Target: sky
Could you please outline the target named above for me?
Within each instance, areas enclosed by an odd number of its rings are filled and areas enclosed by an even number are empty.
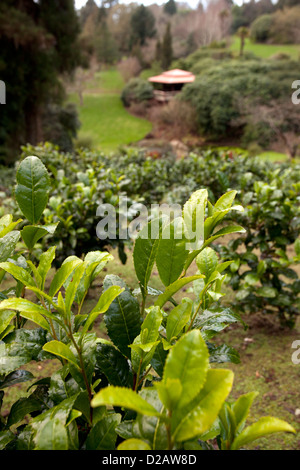
[[[127,4],[135,2],[138,3],[143,3],[145,6],[150,5],[154,3],[161,4],[166,3],[167,0],[121,0],[120,3],[127,3]],[[77,9],[79,9],[87,3],[87,0],[75,0],[75,4]],[[199,0],[183,0],[186,1],[192,8],[196,8],[199,2]],[[235,0],[236,5],[237,4],[242,4],[244,0]],[[94,0],[97,2],[96,3],[100,4],[100,1]]]

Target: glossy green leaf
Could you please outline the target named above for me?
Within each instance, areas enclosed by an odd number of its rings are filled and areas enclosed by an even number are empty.
[[[18,168],[16,177],[17,183],[15,190],[15,196],[18,204],[23,214],[32,224],[37,224],[47,204],[48,198],[48,194],[50,187],[50,179],[46,168],[39,158],[33,156],[29,156],[22,161]]]
[[[35,286],[35,282],[34,280],[28,272],[23,268],[11,262],[2,262],[4,263],[0,263],[0,269],[2,269],[10,274],[16,279],[26,286]]]
[[[133,383],[133,375],[130,370],[128,362],[124,356],[112,345],[106,344],[97,344],[96,355],[96,365],[104,374],[107,378],[110,384],[116,386],[125,386],[132,389]]]
[[[236,189],[231,191],[229,191],[224,194],[219,198],[214,206],[214,211],[220,211],[228,209],[231,207],[237,193]]]
[[[104,252],[98,251],[94,251],[92,252],[88,252],[85,256],[84,260],[87,265],[86,274],[87,276],[92,278],[93,281],[100,272],[101,272],[108,262],[114,260],[113,256],[109,253],[105,251]]]
[[[50,247],[47,251],[42,253],[40,257],[39,264],[38,268],[37,269],[42,281],[41,285],[39,286],[42,290],[44,287],[44,285],[46,277],[51,267],[53,261],[55,257],[55,253],[56,247]]]
[[[232,407],[232,410],[235,416],[236,424],[236,431],[237,433],[241,431],[243,427],[249,413],[251,407],[254,400],[258,394],[258,392],[251,392],[240,396],[239,397],[235,402]]]
[[[36,445],[35,450],[68,450],[68,436],[66,428],[64,424],[57,418],[53,418],[48,421],[43,425],[42,425],[37,434],[35,440]]]
[[[34,311],[28,311],[24,312],[24,311],[20,313],[22,317],[27,319],[38,325],[49,332],[50,332],[50,327],[47,321],[41,314]],[[47,312],[47,316],[49,317],[49,315]]]
[[[15,329],[14,325],[8,325],[7,328],[4,329],[0,334],[0,340],[4,340],[5,337],[9,334]]]
[[[214,210],[214,212],[212,216],[206,218],[204,225],[204,230],[205,240],[207,240],[211,235],[216,227],[220,225],[226,215],[230,212],[234,210],[237,211],[242,211],[244,210],[242,206],[235,206],[225,209]]]
[[[120,423],[121,419],[121,414],[114,414],[100,420],[92,429],[89,434],[86,441],[86,450],[115,450],[115,446],[117,435],[115,430],[116,426]]]
[[[224,227],[216,232],[206,240],[205,241],[201,248],[202,249],[192,251],[188,256],[185,265],[184,269],[187,270],[190,265],[197,255],[214,241],[219,238],[225,235],[227,235],[233,233],[244,233],[246,232],[244,228],[240,226],[236,225],[232,225]]]
[[[206,345],[199,331],[198,330],[194,330],[187,333],[183,336],[180,339],[170,351],[166,360],[162,382],[166,383],[168,379],[176,379],[180,381],[182,388],[182,392],[177,405],[180,409],[188,403],[199,393],[205,382],[207,372],[209,365],[209,357]]]
[[[134,266],[137,278],[140,282],[140,286],[143,297],[146,297],[147,288],[156,257],[160,238],[161,237],[162,223],[161,219],[156,219],[150,222],[141,230],[137,239],[136,239],[134,248],[133,255]],[[151,229],[152,223],[156,223],[157,221],[158,229],[156,232],[155,237],[151,236]]]
[[[157,307],[150,307],[147,314],[145,319],[141,327],[141,333],[135,338],[134,342],[130,346],[132,349],[131,356],[132,366],[134,371],[137,372],[140,368],[140,373],[149,365],[153,357],[156,348],[159,343],[158,339],[159,335],[159,329],[163,318],[161,310]]]
[[[250,443],[259,438],[278,432],[290,432],[295,433],[294,428],[286,422],[277,418],[271,417],[263,417],[255,423],[250,426],[246,427],[234,440],[231,446],[231,450],[236,450]]]
[[[141,328],[142,342],[147,343],[153,342],[157,340],[159,333],[159,329],[163,318],[162,313],[159,307],[152,306],[147,310],[147,314],[142,324]]]
[[[200,248],[204,238],[204,220],[205,206],[206,208],[208,194],[206,189],[200,189],[192,194],[190,198],[184,205],[183,212],[183,216],[185,227],[186,238],[195,244],[196,244],[197,249]]]
[[[83,364],[88,381],[91,383],[92,379],[95,369],[96,362],[96,358],[97,338],[95,333],[89,332],[82,337],[79,332],[73,335],[76,342],[80,344],[81,354]],[[70,363],[69,368],[71,374],[78,384],[84,389],[86,388],[82,373],[78,368],[73,366],[73,363]],[[70,347],[71,351],[73,352],[76,358],[78,364],[80,364],[80,361],[78,357],[78,353],[74,345],[71,342]]]
[[[3,389],[19,383],[26,382],[24,381],[32,380],[34,377],[31,372],[24,370],[19,370],[13,372],[6,376],[4,380],[0,382],[0,389]]]
[[[39,226],[25,226],[21,233],[22,238],[26,245],[29,250],[32,250],[38,240],[49,234],[53,235],[58,225],[58,223],[55,224]]]
[[[72,279],[65,291],[65,306],[66,310],[68,313],[71,311],[72,307],[76,294],[78,288],[85,271],[86,267],[86,263],[80,263],[75,269],[72,276]]]
[[[209,239],[205,241],[204,247],[205,247],[210,244],[217,239],[225,235],[228,235],[234,233],[245,233],[246,231],[244,228],[238,225],[229,225],[219,230],[212,235]]]
[[[177,218],[165,227],[164,227],[158,247],[157,252],[156,263],[160,278],[165,286],[168,286],[177,280],[182,272],[188,252],[186,246],[187,242],[184,237],[183,222],[181,218]]]
[[[256,289],[255,293],[260,296],[268,298],[274,298],[278,295],[278,291],[275,288],[267,286],[263,286],[263,287]]]
[[[41,399],[39,399],[37,395],[35,398],[33,393],[30,397],[26,398],[21,398],[15,402],[12,406],[8,417],[7,424],[9,427],[21,421],[28,415],[36,411],[40,411],[43,405]]]
[[[153,356],[151,360],[151,364],[156,373],[161,377],[162,377],[164,367],[168,352],[165,350],[162,343],[159,343],[155,349],[154,355]]]
[[[78,364],[75,356],[69,347],[63,343],[59,341],[54,340],[54,341],[49,342],[43,346],[43,350],[67,360],[80,370],[80,368]]]
[[[176,338],[181,332],[185,326],[189,322],[191,315],[192,303],[187,301],[181,303],[172,310],[168,316],[167,321],[166,328],[166,332],[167,340],[170,342],[172,338]]]
[[[210,277],[215,270],[216,270],[218,263],[218,259],[217,255],[215,251],[209,247],[204,248],[199,254],[196,259],[196,263],[201,274],[205,275],[205,281],[207,282]]]
[[[155,303],[155,305],[160,307],[161,309],[167,301],[177,292],[188,283],[192,282],[197,279],[203,278],[203,275],[195,275],[193,276],[186,277],[179,279],[167,287],[164,293],[159,296]]]
[[[82,330],[82,334],[85,334],[99,315],[106,312],[109,308],[112,302],[123,292],[124,292],[124,288],[117,286],[110,286],[107,290],[103,292],[97,304],[89,315]]]
[[[22,222],[22,219],[18,219],[18,220],[13,222],[12,219],[12,215],[10,214],[7,215],[11,217],[11,221],[5,228],[1,223],[1,219],[0,222],[0,239],[9,233],[12,233],[17,225],[21,222]]]
[[[140,333],[141,324],[141,320],[139,304],[136,298],[132,296],[128,290],[125,290],[115,298],[109,307],[104,316],[105,323],[107,328],[108,334],[112,341],[125,356],[130,357],[131,352],[129,346]]]
[[[5,337],[2,343],[0,341],[0,355],[1,359],[0,364],[0,374],[8,374],[16,370],[22,365],[26,364],[32,360],[37,360],[43,345],[46,341],[46,331],[42,329],[38,328],[37,329],[29,330],[24,329],[16,330]]]
[[[78,258],[74,259],[70,260],[72,261],[65,261],[60,268],[56,273],[51,283],[49,290],[49,297],[53,297],[63,285],[66,280],[71,274],[79,264],[84,263]]]
[[[155,384],[155,387],[158,392],[159,397],[161,401],[167,409],[171,410],[175,409],[179,401],[182,394],[183,388],[181,383],[179,379],[168,378],[164,380]]]
[[[234,323],[239,322],[243,323],[241,318],[239,314],[233,311],[229,308],[224,308],[220,307],[209,310],[205,310],[199,315],[194,324],[194,327],[200,328],[202,336],[206,339],[210,339],[225,328],[230,324]]]
[[[15,435],[9,430],[4,431],[0,432],[0,450],[4,450],[7,445],[12,441],[15,439]]]
[[[106,252],[96,251],[86,253],[84,260],[85,269],[84,273],[76,290],[76,293],[74,298],[74,302],[80,305],[83,301],[89,288],[94,280],[99,274],[108,262],[113,259],[112,255]],[[68,289],[70,283],[73,278],[72,273],[64,284],[65,289]],[[76,259],[76,257],[73,258]]]
[[[115,387],[111,386],[101,390],[100,392],[96,394],[92,401],[92,406],[95,407],[106,405],[118,406],[123,407],[127,409],[133,410],[139,413],[148,415],[153,416],[159,416],[160,414],[158,411],[138,394],[132,390],[127,388],[121,387]]]
[[[207,373],[207,378],[203,388],[198,395],[194,398],[193,402],[188,404],[186,409],[179,409],[172,418],[172,433],[175,439],[180,442],[192,439],[204,433],[213,425],[224,402],[231,390],[233,382],[233,375],[232,371],[224,369],[209,369]]]
[[[139,439],[134,438],[123,441],[118,447],[117,450],[125,451],[128,450],[151,450],[150,446],[145,442]]]
[[[0,238],[0,261],[1,263],[6,261],[7,259],[13,255],[15,248],[20,238],[20,232],[16,231],[13,231]]]
[[[165,419],[155,416],[149,416],[141,414],[138,414],[135,420],[129,422],[124,421],[118,426],[117,431],[120,436],[124,439],[136,438],[145,442],[154,450],[163,450],[167,448],[168,444],[165,423]],[[157,391],[152,387],[148,388],[144,388],[139,395],[155,408],[159,413],[163,413],[164,407],[159,398]]]
[[[8,310],[0,310],[0,334],[6,330],[6,329],[9,325],[11,321],[15,316],[16,313],[14,311]],[[0,305],[1,307],[1,302]]]
[[[43,316],[47,317],[51,319],[56,319],[56,317],[43,307],[30,301],[26,299],[20,298],[11,298],[3,300],[0,304],[0,310],[11,309],[19,311],[24,318],[28,317],[25,315],[29,314],[28,319],[35,321],[34,318],[36,318],[37,322],[42,322],[41,326],[47,329],[48,322],[43,322],[40,317]]]
[[[225,344],[218,346],[215,345],[210,343],[209,345],[208,343],[209,351],[209,359],[211,363],[222,363],[231,362],[237,364],[241,362],[239,354],[237,350],[232,347]]]
[[[73,415],[72,411],[75,403],[80,393],[73,393],[73,395],[69,398],[65,399],[56,406],[52,407],[48,410],[40,414],[31,420],[30,427],[31,433],[33,430],[33,441],[36,445],[36,448],[40,448],[52,450],[60,448],[62,450],[69,448],[69,442],[71,447],[74,442],[74,436],[70,436],[69,430],[66,426],[71,420]],[[56,432],[58,436],[54,436]],[[63,428],[65,432],[61,431]],[[41,436],[42,431],[43,435]],[[72,426],[72,424],[68,426]]]

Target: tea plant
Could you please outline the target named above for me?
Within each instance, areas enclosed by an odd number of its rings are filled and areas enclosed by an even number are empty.
[[[221,257],[233,260],[229,268],[230,284],[236,292],[237,308],[250,312],[259,311],[270,314],[276,311],[283,325],[294,326],[297,317],[300,313],[300,282],[297,273],[294,268],[300,260],[300,214],[299,205],[300,185],[298,181],[293,182],[292,169],[288,169],[283,172],[276,171],[270,173],[270,184],[258,181],[253,184],[253,191],[245,193],[243,199],[247,204],[244,214],[239,215],[238,219],[247,229],[246,234],[240,238],[229,242],[227,246],[220,247]]]
[[[225,234],[243,232],[240,226],[217,227],[230,210],[241,210],[241,206],[232,206],[235,191],[227,192],[213,206],[207,199],[207,190],[199,190],[184,204],[183,219],[170,221],[170,238],[162,238],[168,224],[161,218],[157,221],[159,229],[154,238],[144,238],[142,233],[149,231],[149,224],[142,231],[134,247],[134,264],[140,287],[135,295],[119,277],[108,275],[104,280],[103,291],[96,304],[88,313],[82,313],[89,288],[111,257],[107,252],[89,252],[83,259],[73,256],[66,258],[51,280],[49,273],[55,257],[55,247],[51,247],[35,261],[32,255],[35,245],[44,235],[53,233],[56,227],[39,225],[39,221],[46,206],[50,188],[48,172],[37,157],[28,157],[19,165],[15,194],[18,205],[29,222],[20,233],[16,228],[19,221],[13,222],[11,215],[0,219],[1,276],[8,274],[15,279],[15,287],[1,293],[0,314],[0,396],[2,405],[4,391],[14,384],[33,379],[32,374],[21,368],[32,360],[39,361],[56,357],[60,362],[60,368],[51,376],[32,383],[28,389],[29,395],[14,402],[7,417],[0,420],[0,449],[61,449],[115,449],[150,449],[211,448],[206,441],[216,436],[221,448],[238,448],[263,435],[279,431],[295,432],[289,424],[275,418],[264,418],[248,428],[242,430],[249,408],[249,399],[241,397],[235,405],[223,405],[232,387],[233,372],[211,368],[210,362],[238,361],[238,354],[229,348],[216,348],[208,341],[232,322],[241,321],[239,316],[220,304],[223,273],[230,261],[220,263],[216,254],[208,245]],[[196,247],[187,250],[186,242],[191,240],[191,231],[200,212],[206,205],[209,212],[204,224],[204,242],[196,241]],[[109,339],[98,338],[93,328],[94,322],[103,313]],[[155,262],[165,289],[159,292],[149,285]],[[194,298],[184,298],[179,302],[174,298],[184,285],[194,282]],[[184,225],[185,240],[176,238],[176,224]],[[188,275],[187,271],[195,259],[198,267],[198,274]],[[167,302],[175,307],[168,314],[164,308]],[[26,328],[28,319],[35,324],[37,328]],[[227,415],[231,426],[229,436]],[[141,304],[136,297],[141,295]]]

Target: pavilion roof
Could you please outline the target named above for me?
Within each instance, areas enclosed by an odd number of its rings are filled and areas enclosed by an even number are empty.
[[[171,84],[190,83],[194,81],[195,79],[195,75],[190,72],[184,70],[178,69],[174,69],[172,70],[166,71],[159,75],[151,77],[148,80],[151,82],[167,84]]]

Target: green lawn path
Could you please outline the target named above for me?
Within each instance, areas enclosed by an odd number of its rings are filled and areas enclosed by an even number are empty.
[[[287,45],[262,44],[254,43],[248,38],[246,38],[244,52],[251,52],[257,56],[261,58],[269,58],[275,54],[282,53],[288,54],[293,60],[299,60],[300,54],[300,45],[291,44]],[[230,48],[233,51],[238,53],[240,49],[240,39],[236,36],[232,36],[232,42]]]
[[[139,118],[132,115],[125,109],[120,98],[121,91],[124,83],[117,70],[113,68],[96,73],[95,80],[87,85],[84,95],[83,106],[79,106],[79,98],[75,93],[68,96],[69,101],[77,104],[81,126],[78,135],[78,140],[83,140],[87,139],[91,140],[93,148],[107,152],[113,152],[123,145],[127,145],[138,141],[144,138],[146,134],[150,132],[152,128],[152,124],[145,119]]]

